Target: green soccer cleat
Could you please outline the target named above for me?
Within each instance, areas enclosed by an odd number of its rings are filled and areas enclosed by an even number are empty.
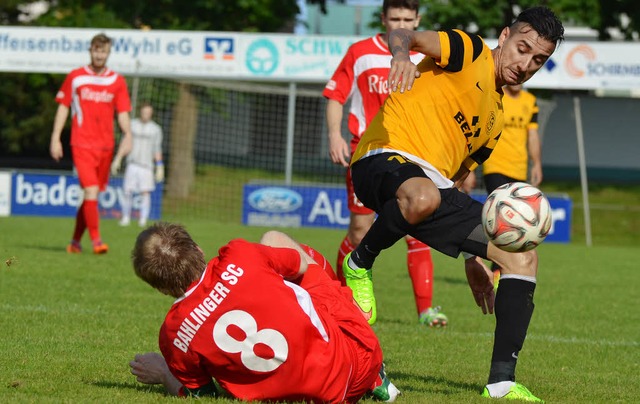
[[[482,397],[499,399],[518,400],[532,402],[544,403],[545,401],[535,396],[523,385],[518,383],[514,383],[509,390],[508,393],[503,396],[499,397],[493,397],[491,396],[487,387],[484,388],[482,395]]]
[[[440,311],[441,309],[438,305],[437,307],[428,309],[420,313],[419,320],[421,324],[427,325],[430,327],[445,327],[448,323],[448,319],[446,315]]]
[[[383,363],[380,370],[379,374],[370,392],[370,393],[374,400],[386,402],[394,402],[401,393],[393,383],[392,384],[386,375],[384,363]]]
[[[353,270],[348,263],[352,253],[350,253],[345,256],[343,263],[343,272],[346,284],[352,291],[353,295],[353,299],[367,321],[371,325],[375,323],[377,318],[376,302],[373,290],[372,275],[371,270],[359,268]]]

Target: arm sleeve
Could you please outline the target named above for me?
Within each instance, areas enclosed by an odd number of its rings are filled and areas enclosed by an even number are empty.
[[[156,125],[157,131],[157,133],[154,145],[153,152],[154,154],[158,153],[162,154],[162,144],[163,134],[162,129],[160,125]]]
[[[538,127],[538,115],[539,109],[536,98],[534,96],[533,101],[532,112],[530,120],[528,124],[527,125],[527,129],[537,129]]]
[[[72,79],[70,74],[66,76],[66,77],[59,90],[56,95],[55,101],[58,103],[63,105],[70,108],[72,97],[72,89],[71,85]]]
[[[355,76],[354,67],[355,62],[352,48],[349,49],[329,81],[326,85],[322,93],[325,98],[335,100],[342,104],[346,102],[350,95],[352,90]]]
[[[120,85],[118,86],[118,90],[116,94],[115,106],[117,113],[127,112],[131,112],[131,103],[128,90],[125,79],[120,75],[118,78]]]
[[[268,265],[277,273],[284,277],[296,277],[300,271],[301,257],[299,252],[293,249],[289,248],[272,247],[260,244],[255,244],[255,246],[259,252],[265,259]]]
[[[199,358],[195,353],[178,353],[177,349],[173,345],[173,341],[170,340],[165,330],[164,323],[160,330],[159,345],[160,349],[169,369],[175,378],[187,389],[196,391],[212,383],[212,377],[205,371],[201,368]]]
[[[456,72],[462,70],[464,66],[474,62],[479,57],[482,52],[484,47],[484,43],[480,37],[476,35],[470,34],[460,30],[449,30],[445,31],[439,31],[441,50],[441,58],[438,64],[447,71]]]

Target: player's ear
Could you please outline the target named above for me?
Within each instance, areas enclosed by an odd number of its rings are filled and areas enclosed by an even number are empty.
[[[418,13],[414,22],[414,29],[417,29],[419,26],[421,18],[421,15],[419,14]]]
[[[504,27],[500,34],[498,38],[498,46],[501,47],[506,39],[510,34],[510,28],[508,27]]]

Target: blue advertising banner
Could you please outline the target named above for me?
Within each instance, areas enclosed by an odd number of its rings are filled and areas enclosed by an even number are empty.
[[[280,227],[322,227],[346,229],[349,223],[349,213],[346,200],[346,189],[342,186],[285,186],[262,184],[245,184],[243,191],[243,206],[242,223],[251,226]],[[550,232],[545,241],[568,243],[570,239],[572,202],[567,195],[547,195],[552,211],[553,222]],[[486,199],[486,194],[471,194],[473,198],[481,202]]]
[[[75,175],[34,174],[17,172],[11,175],[11,196],[10,215],[46,216],[75,216],[78,207],[82,200],[83,192]],[[99,210],[102,218],[121,218],[121,202],[124,196],[121,177],[111,178],[107,189],[99,195]],[[162,183],[156,185],[156,189],[151,195],[151,205],[150,220],[158,220],[161,216]],[[133,210],[132,215],[135,219],[139,215],[140,198],[137,194],[133,199]]]
[[[278,186],[251,184],[245,184],[243,191],[243,214],[242,219],[244,225],[275,227],[314,227],[347,228],[349,221],[349,213],[346,202],[346,189],[342,186]]]

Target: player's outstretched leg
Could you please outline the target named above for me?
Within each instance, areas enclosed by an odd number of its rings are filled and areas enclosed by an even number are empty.
[[[354,300],[371,326],[376,322],[377,316],[376,302],[373,290],[372,275],[371,270],[359,268],[350,260],[352,252],[345,256],[343,263],[343,272],[346,284],[352,291]]]

